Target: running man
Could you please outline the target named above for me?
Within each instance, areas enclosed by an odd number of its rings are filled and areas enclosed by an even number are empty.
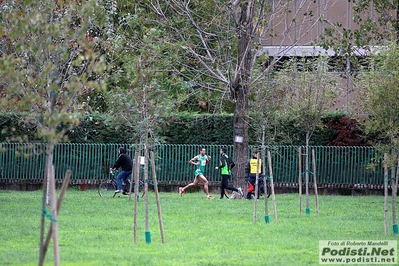
[[[179,187],[179,193],[180,197],[181,197],[185,190],[190,187],[195,186],[197,186],[200,181],[204,184],[204,189],[207,196],[205,197],[208,199],[213,199],[213,197],[209,194],[208,185],[208,181],[204,175],[206,165],[209,164],[211,157],[206,155],[206,149],[202,147],[200,150],[200,154],[190,159],[189,163],[197,166],[195,173],[195,178],[193,182],[189,184],[184,187]]]

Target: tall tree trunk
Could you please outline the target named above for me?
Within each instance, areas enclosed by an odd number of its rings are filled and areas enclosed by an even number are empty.
[[[234,173],[235,178],[234,181],[234,185],[237,187],[245,187],[246,185],[244,178],[244,172],[245,164],[248,159],[248,122],[246,121],[248,109],[248,98],[245,96],[238,96],[236,103],[234,117],[234,131],[234,158],[236,165]],[[240,90],[240,93],[244,95],[243,90]]]
[[[248,99],[250,88],[249,89],[252,56],[251,55],[251,46],[253,35],[253,18],[254,0],[250,0],[242,3],[241,8],[241,14],[237,30],[239,35],[238,48],[238,72],[233,81],[230,88],[233,98],[235,102],[234,119],[233,123],[234,127],[233,131],[234,133],[234,159],[237,165],[234,174],[234,185],[238,187],[243,187],[246,185],[243,177],[245,165],[248,158],[248,106]]]

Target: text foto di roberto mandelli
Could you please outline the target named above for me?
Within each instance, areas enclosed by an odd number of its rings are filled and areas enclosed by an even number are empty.
[[[351,240],[345,240],[341,241],[321,241],[323,242],[327,242],[327,245],[330,246],[386,246],[390,245],[390,242],[392,241],[382,240],[369,240],[365,241]]]

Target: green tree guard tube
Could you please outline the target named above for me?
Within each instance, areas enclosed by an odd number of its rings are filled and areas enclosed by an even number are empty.
[[[393,230],[394,234],[398,234],[398,224],[393,224]]]
[[[145,239],[147,244],[150,244],[151,242],[151,235],[150,231],[146,231],[145,234]]]

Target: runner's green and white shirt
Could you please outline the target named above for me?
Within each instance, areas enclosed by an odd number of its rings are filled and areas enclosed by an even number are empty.
[[[195,177],[196,177],[201,174],[204,175],[206,163],[207,163],[207,156],[205,155],[206,156],[197,155],[198,161],[199,161],[199,165],[197,165],[197,168],[195,172]]]

